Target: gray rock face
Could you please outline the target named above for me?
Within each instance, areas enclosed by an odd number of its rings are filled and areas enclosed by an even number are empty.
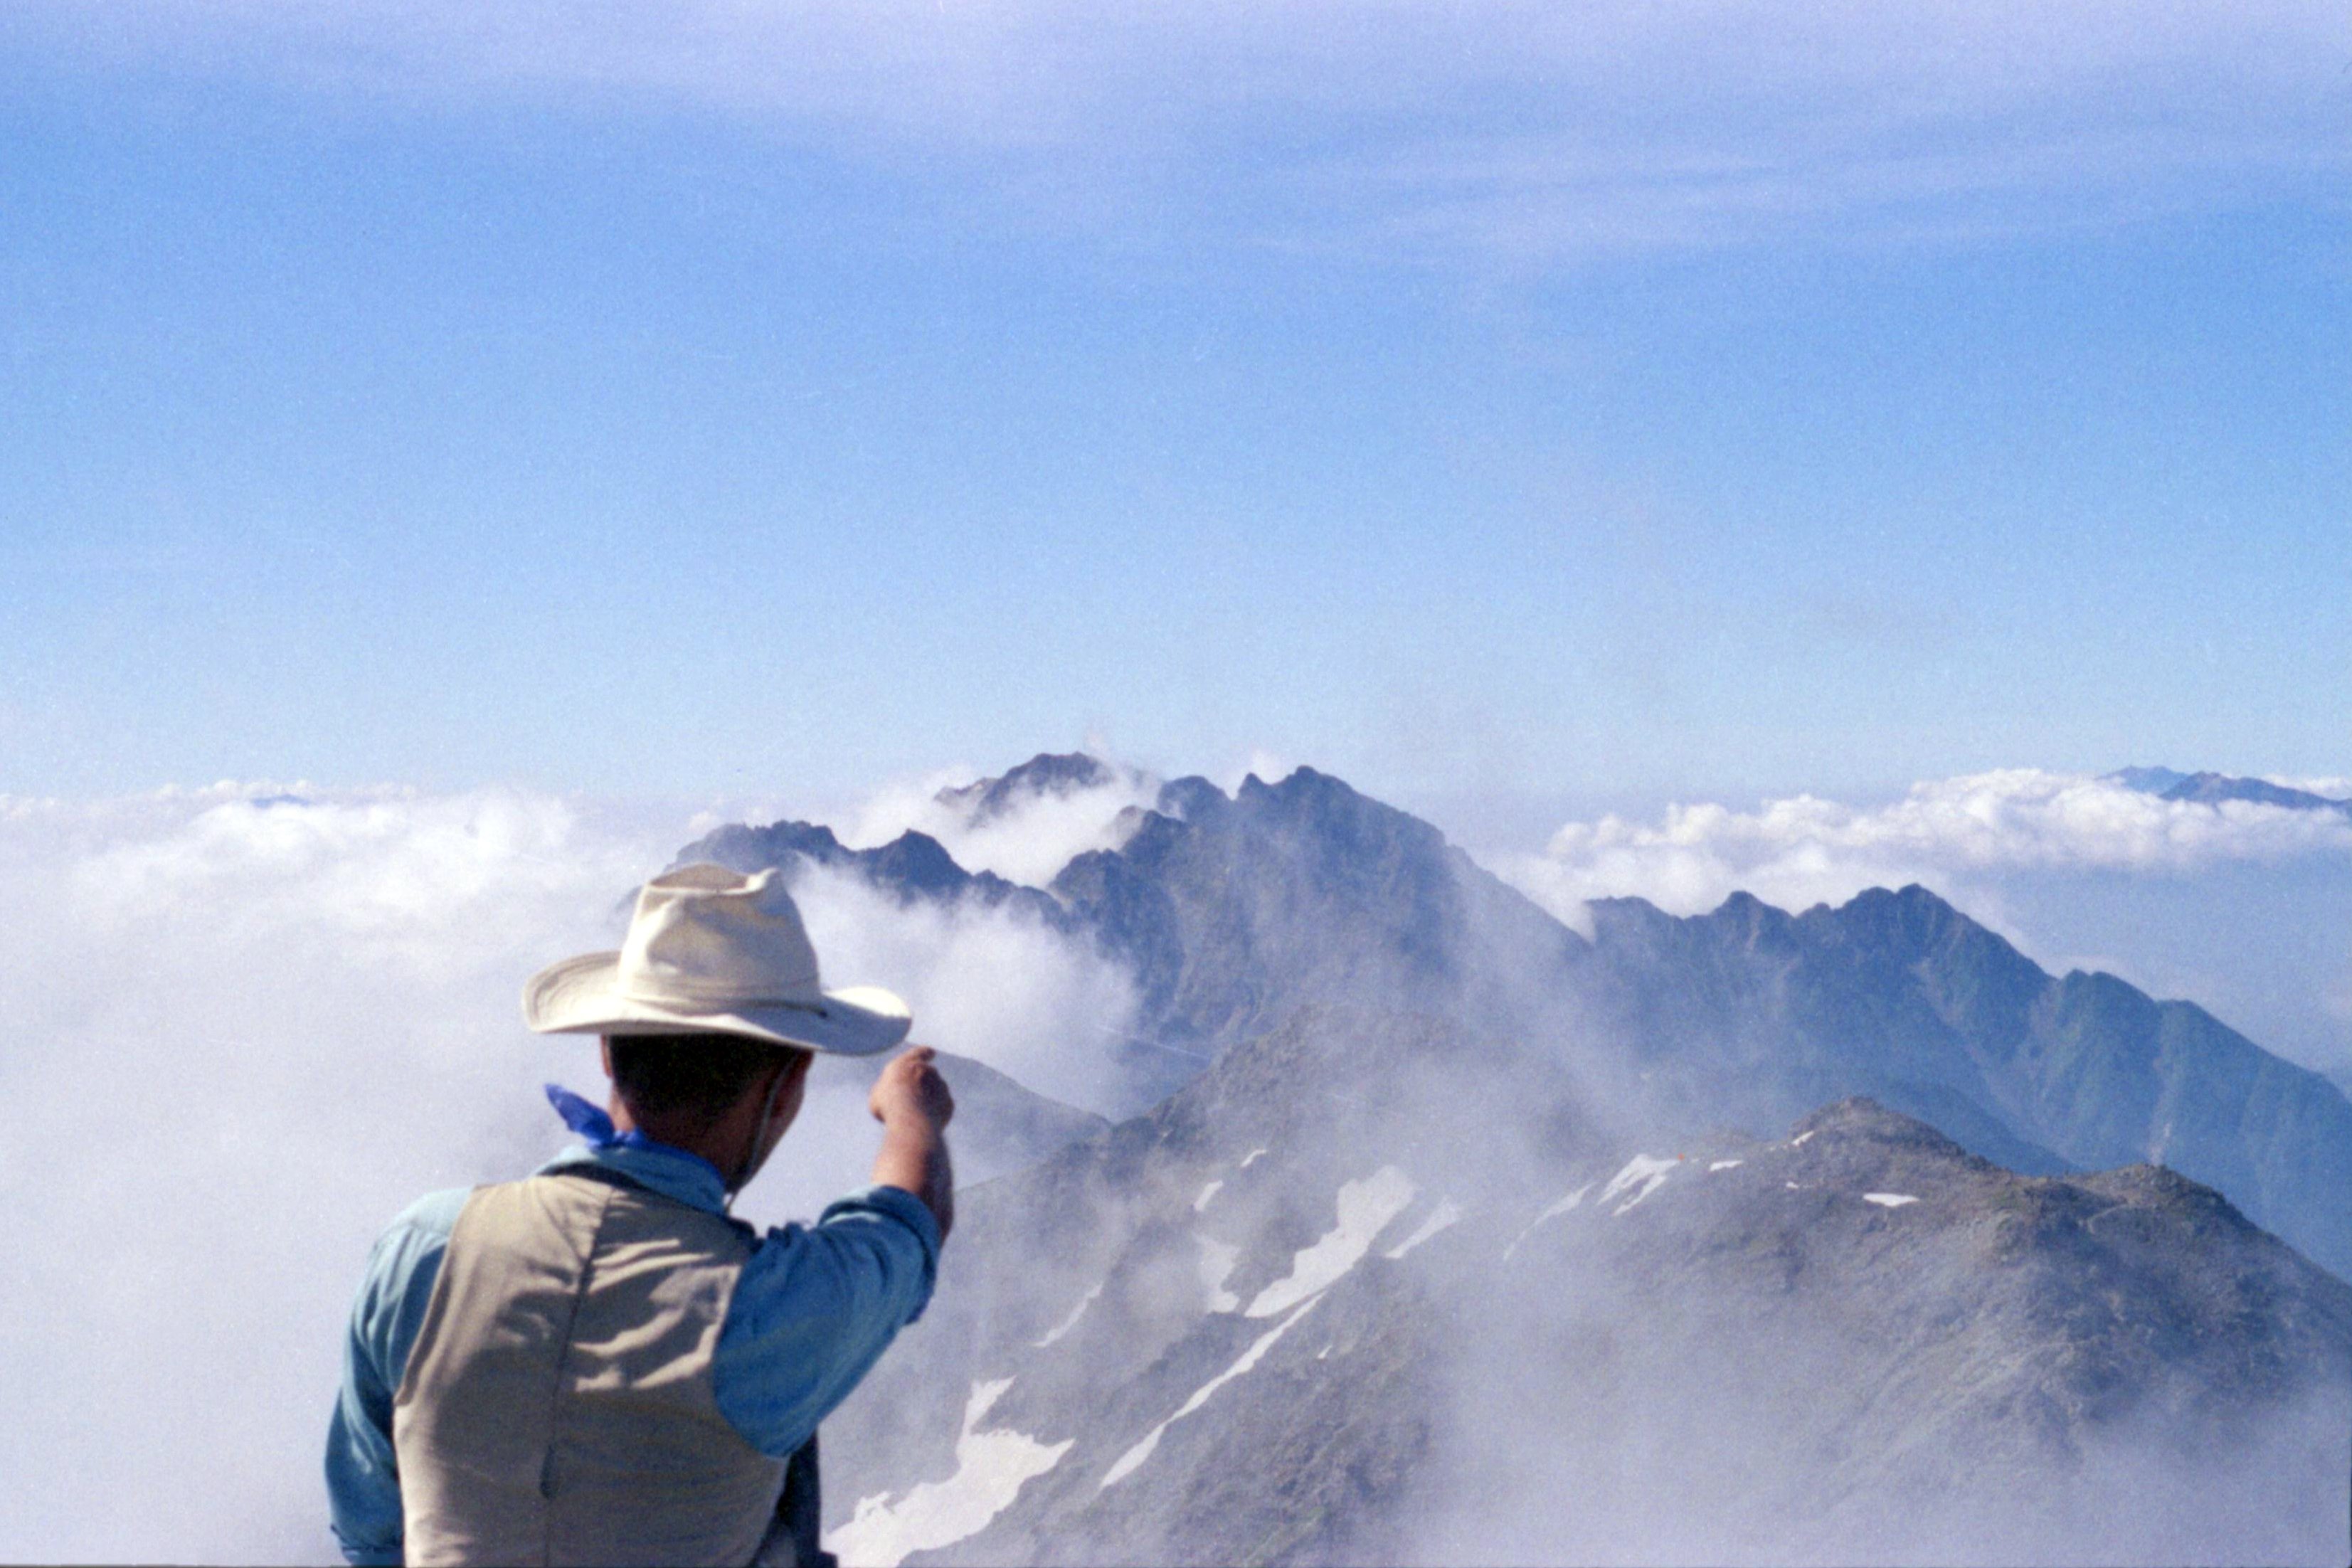
[[[1597,938],[1586,994],[1685,1122],[1712,1115],[1752,1126],[1773,1126],[1829,1098],[1861,1093],[1932,1122],[1979,1152],[2037,1173],[2146,1161],[2162,1163],[2226,1193],[2249,1214],[2342,1275],[2352,1268],[2352,1105],[2330,1080],[2272,1056],[2190,1004],[2158,1002],[2110,975],[2077,972],[2055,978],[1927,890],[1915,887],[1789,915],[1740,894],[1709,915],[1677,921],[1636,900],[1595,905]]]
[[[1923,1124],[1862,1100],[1831,1105],[1769,1143],[1725,1135],[1679,1147],[1615,1145],[1570,1115],[1540,1055],[1428,1019],[1319,1008],[1245,1043],[1153,1112],[968,1195],[934,1306],[826,1429],[836,1547],[856,1561],[1222,1563],[1344,1561],[2290,1561],[2338,1544],[2352,1400],[2352,1292],[2194,1183],[2156,1167],[2040,1178],[2001,1171]]]
[[[787,820],[759,828],[739,824],[723,826],[679,850],[672,867],[707,860],[746,874],[772,868],[792,870],[809,865],[855,871],[904,901],[972,899],[991,904],[1017,903],[1056,925],[1066,924],[1061,907],[1038,890],[1019,886],[988,872],[972,873],[963,869],[934,837],[910,830],[883,847],[856,850],[842,845],[828,827]]]
[[[1107,952],[1131,964],[1142,985],[1145,1031],[1207,1057],[1304,1004],[1328,1002],[1509,1016],[1558,980],[1582,941],[1448,845],[1434,827],[1360,795],[1339,781],[1302,767],[1276,785],[1248,777],[1230,799],[1201,779],[1179,780],[1162,790],[1160,811],[1142,815],[1120,848],[1079,856],[1055,879],[1051,890]]]

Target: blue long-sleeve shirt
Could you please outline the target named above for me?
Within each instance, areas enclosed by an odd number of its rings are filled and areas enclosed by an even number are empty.
[[[940,1240],[936,1221],[922,1202],[897,1188],[860,1188],[829,1206],[814,1227],[790,1224],[759,1237],[739,1279],[713,1354],[711,1374],[719,1410],[750,1443],[770,1457],[785,1458],[804,1442],[877,1360],[899,1328],[919,1317],[933,1287]],[[398,1563],[402,1553],[402,1505],[392,1435],[393,1405],[467,1188],[429,1194],[394,1219],[374,1246],[351,1318],[341,1392],[331,1422],[325,1461],[332,1527],[352,1563]],[[541,1169],[542,1174],[589,1164],[610,1169],[661,1194],[712,1213],[725,1213],[726,1194],[720,1172],[693,1153],[634,1136],[628,1142],[593,1139],[566,1152]]]

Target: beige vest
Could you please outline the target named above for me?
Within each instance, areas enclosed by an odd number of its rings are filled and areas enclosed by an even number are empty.
[[[569,1172],[476,1189],[459,1215],[394,1404],[394,1428],[408,1563],[748,1563],[790,1543],[763,1541],[774,1522],[787,1461],[764,1457],[728,1424],[715,1403],[710,1368],[721,1324],[751,1242],[727,1220],[612,1178]]]

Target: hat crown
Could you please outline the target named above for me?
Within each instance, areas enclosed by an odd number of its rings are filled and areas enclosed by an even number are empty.
[[[621,994],[648,1003],[823,1005],[818,963],[796,905],[772,868],[747,877],[715,864],[698,863],[656,877],[643,886],[618,959],[616,978]]]

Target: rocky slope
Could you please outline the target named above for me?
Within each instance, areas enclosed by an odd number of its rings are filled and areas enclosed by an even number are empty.
[[[2078,972],[2054,977],[1932,893],[1918,888],[1865,892],[1843,907],[1790,915],[1738,894],[1712,914],[1677,921],[1636,900],[1595,905],[1596,942],[1587,994],[1685,1122],[1709,1115],[1771,1126],[1837,1095],[1864,1093],[1928,1121],[1980,1153],[2038,1173],[2155,1161],[2219,1188],[2252,1216],[2343,1275],[2352,1264],[2352,1103],[2327,1079],[2269,1054],[2191,1004],[2156,1001],[2111,975]]]
[[[2292,1561],[2340,1548],[2352,1369],[2352,1292],[2192,1181],[2149,1165],[2091,1175],[2021,1176],[1979,1159],[1924,1124],[1864,1100],[1839,1101],[1769,1142],[1724,1134],[1678,1146],[1612,1144],[1537,1052],[1429,1018],[1314,1008],[1245,1043],[1153,1112],[969,1194],[932,1310],[826,1428],[835,1548],[851,1561]]]

